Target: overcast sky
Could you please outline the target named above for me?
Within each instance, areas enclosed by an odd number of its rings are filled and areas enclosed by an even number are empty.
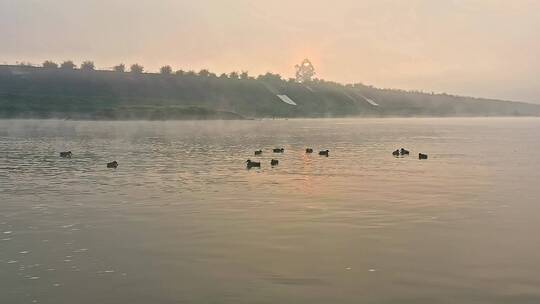
[[[270,71],[292,77],[294,64],[306,57],[312,60],[321,78],[343,82],[360,82],[376,86],[442,92],[536,102],[540,102],[540,0],[337,0],[331,1],[313,0],[16,0],[0,0],[0,63],[22,61],[40,63],[47,58],[57,61],[71,59],[79,63],[83,60],[93,60],[98,68],[107,68],[119,63],[141,63],[147,70],[154,71],[167,64],[183,70],[208,68],[216,73],[247,70],[253,75]]]

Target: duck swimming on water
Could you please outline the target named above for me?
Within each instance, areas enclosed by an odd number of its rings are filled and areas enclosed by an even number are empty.
[[[271,162],[271,166],[277,166],[279,163],[279,161],[275,159],[272,159]]]
[[[409,155],[410,153],[409,151],[404,149],[405,148],[401,148],[400,150],[400,154],[403,155]]]
[[[262,150],[258,150],[254,152],[254,154],[255,156],[260,155],[262,155]]]
[[[427,154],[419,153],[419,159],[422,160],[426,160],[428,159],[428,155]]]
[[[118,162],[116,161],[112,161],[114,162],[107,163],[107,168],[115,168],[115,170],[118,166]]]
[[[246,165],[248,169],[253,168],[251,167],[256,167],[260,168],[261,167],[261,163],[259,162],[254,162],[249,159],[246,161]]]
[[[72,152],[70,151],[66,151],[68,152],[60,152],[60,157],[65,158],[71,158],[72,156]]]
[[[273,151],[275,153],[284,153],[284,148],[274,148]]]
[[[306,150],[306,154],[310,154],[313,153],[313,149],[311,148],[307,148]]]
[[[398,157],[400,154],[400,150],[396,150],[392,152],[392,155]]]
[[[319,154],[319,155],[328,157],[329,155],[329,150],[322,150],[324,151],[320,151]]]

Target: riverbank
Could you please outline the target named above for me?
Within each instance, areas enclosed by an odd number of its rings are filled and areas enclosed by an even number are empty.
[[[70,119],[117,119],[122,120],[139,119],[162,120],[272,118],[371,117],[410,117],[414,116],[431,117],[510,116],[540,116],[540,105],[516,102],[457,96],[451,95],[375,88],[361,84],[343,85],[338,83],[319,80],[302,83],[281,79],[279,75],[268,74],[257,77],[237,78],[211,76],[193,73],[178,75],[167,75],[147,73],[140,74],[106,71],[85,71],[13,66],[0,66],[0,118],[47,118]]]

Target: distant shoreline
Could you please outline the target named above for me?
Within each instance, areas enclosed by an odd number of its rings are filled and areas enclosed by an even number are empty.
[[[335,120],[340,119],[344,120],[371,119],[486,119],[517,118],[532,119],[530,118],[539,119],[540,116],[536,116],[381,116],[331,117],[302,117],[280,118],[234,118],[230,119],[208,118],[164,119],[145,119],[141,118],[123,119],[95,119],[73,118],[68,118],[50,117],[46,118],[34,117],[0,117],[0,120],[7,121],[5,120],[21,121],[25,120],[30,121],[62,121],[85,122],[134,122],[138,121],[147,122],[184,122],[222,121],[226,122],[243,121],[285,121],[289,120],[293,121],[298,120]]]
[[[172,74],[159,74],[30,67],[0,65],[0,118],[18,118],[92,120],[236,120],[268,118],[281,118],[412,117],[505,117],[540,116],[540,105],[521,102],[505,101],[440,94],[377,88],[360,84],[345,85],[319,79],[301,83],[291,80],[285,80],[279,75],[269,73],[256,78],[218,77],[202,73]]]

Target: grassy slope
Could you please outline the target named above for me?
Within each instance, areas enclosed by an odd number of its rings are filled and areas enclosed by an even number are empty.
[[[210,77],[120,73],[105,71],[86,72],[77,70],[72,71],[0,66],[0,117],[45,117],[91,119],[237,119],[244,117],[312,117],[353,116],[487,116],[540,115],[540,106],[531,104],[406,92],[394,90],[383,90],[360,85],[348,86],[325,82],[310,83],[306,85],[275,80],[241,80]],[[299,105],[291,106],[280,101],[275,94],[286,94]],[[362,96],[372,99],[380,105],[376,108],[364,100]]]

